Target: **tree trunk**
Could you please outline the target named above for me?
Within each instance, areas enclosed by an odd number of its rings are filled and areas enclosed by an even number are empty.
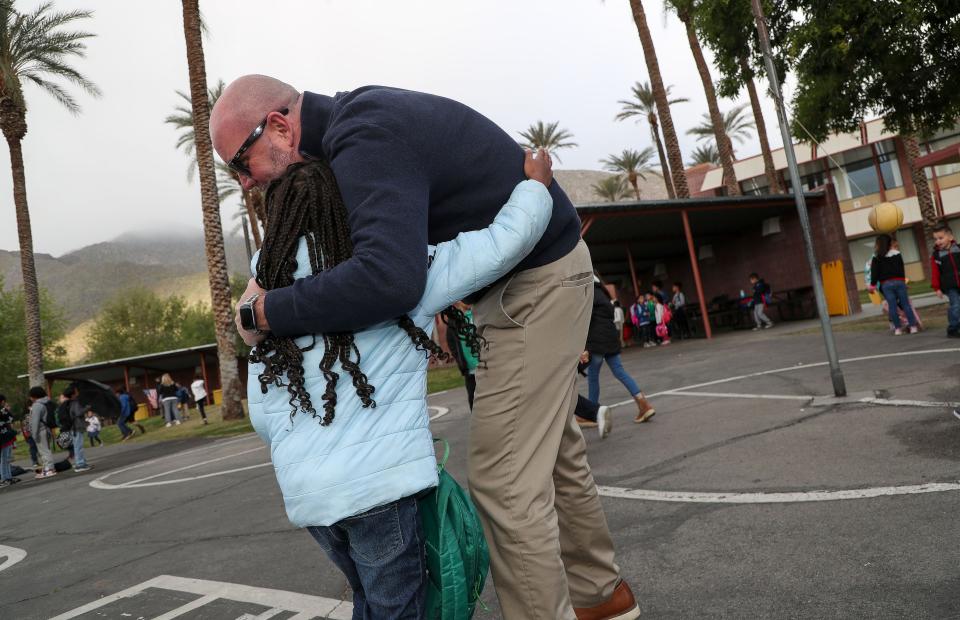
[[[902,138],[907,161],[915,188],[921,214],[924,237],[919,245],[923,253],[921,262],[926,278],[930,279],[930,263],[928,255],[931,251],[930,246],[933,235],[933,230],[939,222],[939,215],[933,200],[929,184],[924,170],[916,167],[916,160],[921,156],[919,143],[917,137],[913,135],[904,135]]]
[[[184,28],[195,135],[195,143],[200,181],[206,252],[216,332],[223,401],[221,410],[223,419],[238,419],[244,416],[241,401],[242,386],[239,378],[235,337],[234,312],[231,296],[220,215],[215,167],[209,130],[209,111],[207,103],[207,89],[198,0],[182,0]]]
[[[726,133],[722,115],[719,108],[716,92],[711,75],[689,15],[681,14],[680,18],[685,26],[689,45],[692,53],[701,79],[707,102],[723,172],[723,184],[729,196],[737,196],[741,194],[733,164],[732,144]]]
[[[638,176],[635,170],[629,170],[627,176],[628,180],[634,191],[637,200],[639,201],[641,196],[638,184]]]
[[[656,115],[651,113],[648,118],[651,127],[651,131],[653,140],[656,145],[661,166],[663,179],[669,199],[675,199],[676,195],[671,177],[670,170],[666,156],[664,152],[663,145],[660,137],[659,128]]]
[[[659,119],[662,126],[674,188],[677,198],[689,198],[690,194],[678,140],[674,126],[667,96],[660,71],[655,49],[647,23],[641,0],[629,0],[643,50],[654,95]]]
[[[740,57],[740,63],[743,77],[750,100],[761,149],[765,172],[770,193],[775,194],[783,192],[773,159],[765,123],[756,86],[752,77],[752,73],[745,57]]]
[[[241,221],[242,229],[244,237],[246,253],[248,261],[248,265],[251,261],[252,263],[253,250],[251,246],[250,233],[249,234],[248,220],[246,216],[241,215]]]
[[[10,153],[14,200],[18,233],[19,247],[23,284],[28,378],[30,387],[45,386],[43,371],[43,350],[40,313],[39,289],[34,259],[31,224],[26,192],[25,173],[20,138],[12,137],[7,140]]]
[[[262,244],[262,240],[258,223],[258,215],[254,209],[252,202],[253,199],[250,191],[246,190],[242,190],[241,197],[242,201],[247,213],[247,219],[249,220],[255,248],[259,250]]]

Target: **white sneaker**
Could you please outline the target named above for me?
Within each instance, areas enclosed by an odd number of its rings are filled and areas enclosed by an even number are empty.
[[[761,328],[759,326],[757,326],[753,328],[752,327],[752,331],[759,331]]]
[[[919,330],[917,326],[913,326],[909,328],[909,333],[912,334],[917,334]]]
[[[601,439],[605,439],[610,433],[612,429],[612,419],[610,413],[610,408],[607,406],[599,406],[597,417],[598,431]]]
[[[181,425],[181,421],[180,420],[176,420],[175,423],[175,425]]]
[[[171,422],[167,422],[165,425],[165,427],[171,427],[172,425],[172,423]]]
[[[774,324],[771,322],[764,327],[765,329],[769,329],[774,327]]]
[[[904,334],[903,333],[902,329],[898,328],[897,327],[894,331],[894,335],[896,336],[900,336]]]

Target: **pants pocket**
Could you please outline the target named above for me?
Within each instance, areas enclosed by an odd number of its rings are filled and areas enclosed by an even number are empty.
[[[340,521],[337,525],[347,533],[352,553],[366,565],[380,565],[393,559],[404,547],[403,531],[400,520],[400,513],[397,501],[385,506],[377,507],[366,513]]]

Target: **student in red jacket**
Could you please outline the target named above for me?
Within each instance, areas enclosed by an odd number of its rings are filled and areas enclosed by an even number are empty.
[[[945,224],[941,224],[934,229],[933,236],[935,248],[931,258],[931,285],[941,299],[946,296],[949,300],[947,337],[960,338],[960,248],[950,227]]]

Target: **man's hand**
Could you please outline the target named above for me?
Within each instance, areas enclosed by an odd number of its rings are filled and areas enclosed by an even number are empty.
[[[936,290],[936,294],[938,298],[942,300],[944,297],[944,292],[943,294],[942,290]]]
[[[584,364],[585,364],[589,363],[590,359],[590,354],[588,351],[584,351],[580,356],[580,362]]]
[[[552,160],[548,152],[541,148],[538,150],[536,159],[532,150],[525,150],[524,173],[529,179],[541,182],[544,186],[549,187],[552,181]]]
[[[252,331],[243,330],[240,320],[239,305],[255,294],[260,295],[254,304],[254,312],[256,324],[262,332],[270,331],[268,326],[264,311],[264,301],[267,291],[259,286],[253,277],[248,282],[247,287],[236,306],[235,313],[235,323],[239,333],[244,342],[249,346],[255,346],[266,337],[262,334],[258,334]]]

